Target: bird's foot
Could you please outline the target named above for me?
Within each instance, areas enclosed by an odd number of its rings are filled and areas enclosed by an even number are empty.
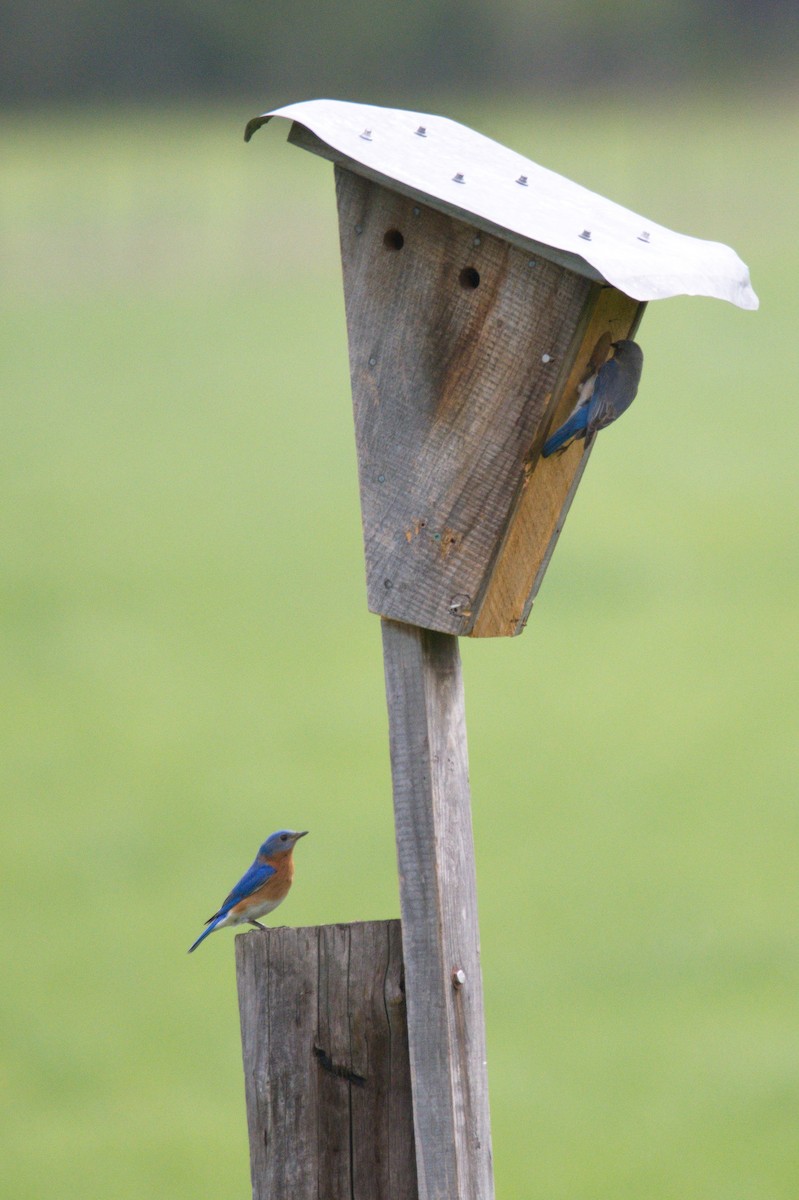
[[[250,919],[249,924],[262,930],[266,931],[266,927],[255,919]]]

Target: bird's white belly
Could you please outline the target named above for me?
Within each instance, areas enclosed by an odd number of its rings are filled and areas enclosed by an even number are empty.
[[[282,902],[282,898],[277,900],[265,900],[248,907],[242,911],[236,912],[232,912],[226,917],[225,921],[220,923],[221,926],[233,926],[251,921],[267,914],[273,910]]]

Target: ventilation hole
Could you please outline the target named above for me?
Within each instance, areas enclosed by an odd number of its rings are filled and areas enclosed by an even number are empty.
[[[474,289],[478,287],[480,282],[480,276],[477,270],[472,267],[466,267],[460,272],[459,281],[462,287],[469,289]]]
[[[385,233],[383,241],[385,247],[390,250],[399,251],[404,245],[404,235],[397,229],[390,229]]]

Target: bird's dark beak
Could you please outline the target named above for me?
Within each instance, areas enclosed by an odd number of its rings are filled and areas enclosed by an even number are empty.
[[[309,831],[304,831],[295,833],[294,838],[295,841],[307,835]]]

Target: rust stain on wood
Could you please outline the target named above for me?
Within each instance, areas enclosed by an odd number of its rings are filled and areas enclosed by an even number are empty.
[[[456,531],[446,526],[440,536],[440,553],[443,558],[447,558],[458,546],[462,539],[460,534]]]
[[[462,534],[458,531],[446,526],[441,530],[432,530],[429,526],[427,520],[416,518],[404,532],[405,539],[408,544],[424,534],[437,548],[441,558],[447,558],[452,552],[456,550],[462,541]]]

